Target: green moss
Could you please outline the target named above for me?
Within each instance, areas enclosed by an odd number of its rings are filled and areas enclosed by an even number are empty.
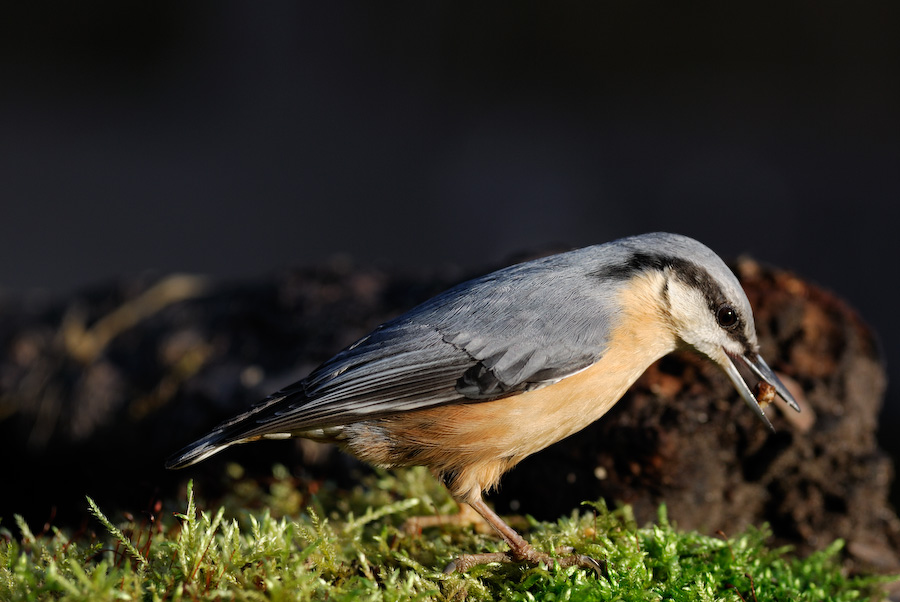
[[[452,512],[453,504],[441,487],[422,469],[380,474],[347,495],[324,489],[301,510],[296,507],[302,498],[292,486],[288,472],[279,466],[266,489],[243,479],[235,466],[235,495],[213,512],[200,511],[190,485],[184,512],[150,522],[113,524],[91,500],[87,502],[105,532],[104,541],[76,540],[59,530],[36,538],[21,519],[18,523],[19,537],[0,543],[0,600],[13,602],[39,600],[91,601],[114,600],[373,600],[567,600],[571,601],[718,600],[858,600],[879,598],[887,577],[846,577],[839,566],[840,541],[804,560],[792,556],[789,549],[769,549],[767,528],[752,529],[729,540],[678,531],[668,521],[664,506],[655,525],[639,528],[627,507],[611,511],[602,503],[592,503],[553,524],[530,521],[529,538],[540,549],[553,550],[566,545],[607,562],[608,576],[599,578],[583,569],[510,565],[482,565],[463,575],[444,575],[440,569],[458,553],[503,550],[503,545],[494,537],[459,527],[434,528],[413,536],[402,532],[404,519],[436,509],[443,513]],[[247,511],[240,508],[249,499],[263,500],[273,510]]]

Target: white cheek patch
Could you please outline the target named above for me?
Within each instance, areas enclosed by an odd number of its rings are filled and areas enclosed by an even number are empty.
[[[684,341],[704,351],[706,346],[713,344],[718,347],[728,338],[718,325],[712,313],[709,309],[707,301],[701,292],[680,282],[673,278],[669,284],[669,294],[670,312],[679,334]]]
[[[682,340],[710,357],[714,356],[715,350],[723,348],[733,355],[742,355],[748,352],[748,346],[755,349],[756,343],[752,314],[747,314],[740,299],[729,302],[737,312],[743,327],[735,331],[731,331],[720,326],[708,299],[703,292],[680,281],[676,278],[669,278],[668,297],[671,314],[678,333]]]

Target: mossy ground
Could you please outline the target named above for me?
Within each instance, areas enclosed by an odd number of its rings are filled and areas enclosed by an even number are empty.
[[[428,512],[452,513],[455,507],[442,488],[424,471],[415,469],[373,477],[349,494],[337,495],[326,488],[305,507],[286,470],[276,466],[274,477],[264,488],[240,477],[240,469],[235,467],[234,494],[217,509],[201,510],[189,485],[182,513],[114,524],[88,499],[101,537],[76,536],[56,529],[38,537],[20,520],[14,537],[6,524],[0,544],[0,601],[200,600],[544,600],[601,601],[611,600],[842,601],[880,598],[886,577],[846,577],[839,564],[841,541],[803,560],[792,556],[789,549],[767,547],[767,528],[752,529],[727,539],[677,531],[661,508],[656,524],[639,528],[627,507],[611,511],[602,503],[590,503],[552,524],[529,521],[527,537],[540,549],[553,550],[565,545],[607,562],[608,575],[600,578],[582,569],[493,565],[479,566],[465,574],[444,575],[440,569],[459,553],[502,550],[504,545],[491,535],[479,535],[472,528],[438,527],[413,536],[401,530],[405,518]],[[248,498],[265,502],[266,510],[244,510]]]

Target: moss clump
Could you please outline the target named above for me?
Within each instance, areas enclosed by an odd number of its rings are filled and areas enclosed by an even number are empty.
[[[293,519],[266,510],[251,512],[236,509],[233,502],[260,495],[272,507],[289,511],[298,499],[285,470],[279,467],[265,491],[244,481],[242,493],[213,512],[200,511],[189,484],[185,512],[141,523],[113,524],[90,499],[88,504],[104,529],[103,541],[93,538],[76,539],[60,530],[36,538],[22,520],[18,520],[19,537],[0,542],[0,599],[11,602],[41,600],[89,601],[116,600],[385,600],[568,600],[572,601],[641,600],[816,600],[850,601],[882,597],[886,577],[846,577],[838,561],[842,541],[803,560],[792,556],[789,549],[767,547],[768,529],[752,529],[729,540],[678,531],[668,521],[663,506],[656,524],[639,528],[627,507],[610,512],[603,503],[592,503],[553,524],[530,521],[529,537],[540,549],[551,550],[565,545],[608,562],[608,576],[598,578],[583,569],[510,565],[482,565],[463,575],[444,575],[440,569],[458,553],[503,550],[503,543],[469,528],[430,529],[420,536],[403,533],[403,520],[433,508],[445,513],[453,504],[425,471],[416,469],[377,476],[349,494],[338,496],[325,491]]]

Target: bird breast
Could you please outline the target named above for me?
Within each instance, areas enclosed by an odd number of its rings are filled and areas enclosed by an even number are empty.
[[[419,411],[407,412],[344,426],[342,443],[361,459],[384,466],[425,465],[438,473],[455,472],[467,465],[501,462],[506,470],[529,455],[581,430],[604,415],[621,397],[650,364],[675,348],[675,340],[661,306],[660,283],[656,278],[640,277],[623,287],[619,300],[623,307],[602,357],[588,368],[542,388],[491,401],[450,404]]]

